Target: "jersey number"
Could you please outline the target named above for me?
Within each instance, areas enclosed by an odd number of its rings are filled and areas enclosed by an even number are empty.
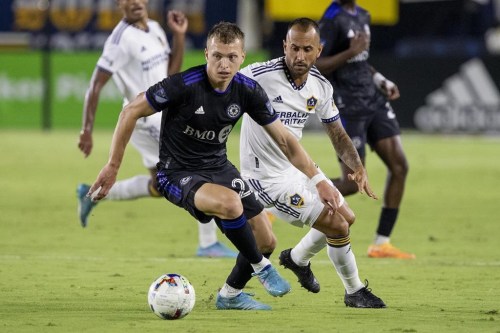
[[[232,187],[238,189],[239,189],[239,194],[240,198],[244,198],[252,194],[251,190],[245,191],[245,184],[243,180],[238,178],[236,178],[232,180]]]

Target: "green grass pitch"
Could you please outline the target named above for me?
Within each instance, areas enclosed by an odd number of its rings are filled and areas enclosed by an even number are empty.
[[[360,195],[347,198],[358,219],[351,230],[352,244],[362,279],[368,279],[374,292],[387,303],[388,309],[372,310],[346,308],[343,303],[343,288],[324,251],[314,259],[312,267],[321,284],[321,293],[312,295],[301,288],[290,271],[277,268],[292,284],[292,292],[282,298],[271,298],[257,281],[251,280],[246,291],[255,293],[257,299],[274,307],[270,312],[216,311],[213,299],[233,265],[233,259],[196,259],[197,226],[186,212],[161,199],[143,199],[125,202],[103,202],[94,210],[87,228],[81,229],[76,214],[76,185],[80,182],[92,182],[107,159],[112,131],[98,131],[95,136],[95,148],[89,159],[84,159],[77,147],[78,130],[44,132],[32,130],[1,130],[0,138],[0,332],[356,332],[500,332],[500,292],[498,280],[500,276],[500,221],[498,216],[500,175],[500,138],[429,136],[405,132],[403,140],[410,163],[410,172],[400,218],[392,238],[394,244],[417,255],[417,260],[405,261],[366,258],[366,251],[375,231],[380,203]],[[147,304],[147,290],[153,279],[166,272],[182,273],[191,281],[198,295],[193,313],[178,321],[162,321],[150,311]],[[339,175],[336,161],[326,135],[306,133],[303,143],[317,163],[331,176]],[[273,227],[278,238],[277,251],[293,246],[306,231],[276,220]],[[380,197],[385,176],[383,167],[373,153],[368,155],[368,170],[372,186]],[[127,152],[119,178],[145,173],[138,155],[131,147]],[[238,133],[233,133],[229,140],[229,158],[237,163]],[[220,239],[227,244],[227,240],[219,233]],[[277,265],[276,253],[271,259]]]

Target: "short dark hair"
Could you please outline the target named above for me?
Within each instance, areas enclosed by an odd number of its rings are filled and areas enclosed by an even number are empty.
[[[234,23],[222,21],[213,26],[208,33],[207,37],[207,41],[214,37],[218,39],[221,43],[228,44],[233,43],[236,39],[240,39],[243,45],[244,41],[244,34],[240,28]]]
[[[287,33],[294,27],[297,26],[303,31],[307,31],[311,27],[313,27],[318,35],[320,35],[320,29],[316,21],[306,17],[302,17],[294,20],[290,22],[288,26]]]

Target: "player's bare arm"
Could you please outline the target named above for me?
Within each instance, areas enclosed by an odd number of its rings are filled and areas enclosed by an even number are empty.
[[[365,193],[370,197],[377,199],[377,197],[370,188],[366,171],[361,161],[358,153],[351,140],[342,125],[340,121],[335,121],[324,125],[326,131],[338,156],[354,173],[348,175],[349,179],[357,183],[360,193]]]
[[[290,162],[293,165],[314,182],[317,188],[319,195],[323,202],[329,209],[332,214],[339,206],[339,199],[338,192],[333,189],[327,181],[327,178],[318,169],[310,157],[298,141],[286,128],[279,120],[277,120],[263,127],[266,131],[273,139]]]
[[[114,132],[108,161],[99,174],[94,184],[90,187],[88,195],[92,196],[92,200],[97,201],[103,199],[108,193],[115,182],[118,171],[122,162],[126,146],[134,129],[136,123],[139,118],[151,115],[155,112],[151,107],[145,96],[145,93],[140,93],[137,98],[126,106],[121,112]],[[98,189],[100,189],[96,195],[91,195]]]
[[[100,70],[96,67],[92,75],[89,88],[86,93],[84,101],[82,127],[80,133],[78,147],[83,153],[85,157],[88,157],[92,151],[93,145],[92,133],[94,124],[97,107],[101,91],[111,77],[110,73]]]
[[[168,75],[171,75],[177,73],[181,70],[184,52],[185,44],[185,35],[187,31],[188,27],[188,20],[184,13],[180,11],[175,10],[171,10],[167,12],[167,24],[173,35],[172,44],[172,52],[170,56],[168,71]]]

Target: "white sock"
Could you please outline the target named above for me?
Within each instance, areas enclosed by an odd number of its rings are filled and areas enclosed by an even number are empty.
[[[297,265],[302,266],[307,266],[309,263],[311,258],[321,251],[326,245],[326,239],[325,234],[313,228],[310,229],[310,230],[291,251],[291,258]]]
[[[338,247],[328,246],[327,249],[328,255],[336,270],[343,283],[347,293],[350,294],[355,292],[364,287],[358,275],[358,270],[354,254],[349,243],[349,244],[339,248]]]
[[[386,243],[388,243],[390,241],[390,237],[385,236],[377,234],[375,238],[374,242],[376,245],[380,245]]]
[[[201,248],[205,248],[210,246],[216,243],[218,239],[217,236],[217,226],[214,220],[212,220],[208,223],[202,223],[198,222],[199,238],[199,245]]]
[[[222,297],[227,298],[233,298],[239,295],[242,291],[241,289],[236,289],[230,286],[225,283],[221,289],[220,289],[219,293]]]
[[[259,272],[266,267],[271,264],[270,260],[265,257],[264,256],[260,263],[255,264],[251,264],[254,270],[254,272],[258,273]]]
[[[106,197],[107,200],[130,200],[139,198],[143,197],[147,197],[151,196],[148,188],[150,179],[150,176],[143,175],[139,175],[134,177],[116,182],[112,187]]]

